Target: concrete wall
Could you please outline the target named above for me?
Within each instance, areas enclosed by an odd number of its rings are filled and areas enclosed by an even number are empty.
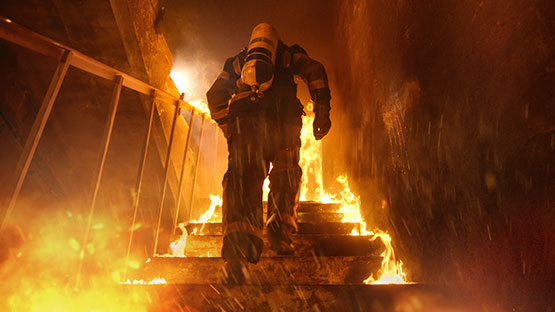
[[[345,141],[343,148],[351,174],[356,180],[356,189],[362,196],[366,212],[375,223],[388,226],[414,280],[456,286],[477,296],[524,311],[544,311],[552,300],[555,262],[553,196],[555,189],[553,184],[555,113],[555,26],[555,5],[548,1],[366,1],[351,0],[338,2],[334,45],[339,59],[335,77],[344,77],[336,82],[339,93],[337,108],[339,127],[359,140]]]

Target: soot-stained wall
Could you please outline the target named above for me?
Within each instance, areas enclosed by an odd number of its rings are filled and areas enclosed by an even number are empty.
[[[343,79],[336,81],[339,92],[338,119],[343,131],[358,139],[344,142],[345,155],[367,214],[383,224],[388,224],[412,278],[419,281],[453,285],[472,292],[479,297],[500,299],[499,303],[529,311],[544,311],[552,300],[555,270],[553,195],[555,96],[555,3],[547,1],[368,1],[350,0],[338,3],[334,43],[338,58],[335,76]],[[376,195],[381,192],[388,204],[377,205]]]

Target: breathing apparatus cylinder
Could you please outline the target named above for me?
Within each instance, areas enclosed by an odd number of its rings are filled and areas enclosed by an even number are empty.
[[[269,89],[273,81],[276,54],[279,38],[276,29],[267,23],[260,23],[253,29],[250,40],[244,65],[241,71],[241,81],[250,87],[252,92],[259,97],[263,97],[263,92]]]

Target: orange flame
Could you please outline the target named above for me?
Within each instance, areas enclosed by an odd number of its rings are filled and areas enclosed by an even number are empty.
[[[206,103],[202,100],[200,99],[199,99],[192,101],[188,101],[187,103],[194,107],[198,110],[210,116],[210,112],[208,107]]]
[[[211,202],[209,208],[197,219],[190,221],[190,223],[194,223],[203,224],[200,230],[200,235],[204,234],[203,233],[204,225],[208,223],[220,222],[221,218],[218,214],[215,213],[217,207],[220,206],[221,207],[223,201],[220,195],[209,194]],[[171,254],[167,254],[162,256],[177,257],[185,257],[185,252],[187,241],[188,233],[184,223],[179,223],[178,227],[179,227],[183,234],[175,241],[170,243]],[[191,234],[196,234],[197,232],[196,227]],[[207,254],[208,258],[211,255]]]
[[[221,196],[217,195],[209,194],[209,195],[211,202],[209,208],[197,219],[190,221],[190,223],[211,223],[218,222],[219,217],[215,212],[217,207],[219,206],[221,207],[223,201]]]
[[[6,251],[4,260],[0,265],[0,311],[147,311],[148,304],[147,293],[141,288],[122,288],[119,283],[123,280],[125,259],[125,243],[122,239],[129,229],[100,214],[94,217],[90,238],[82,255],[82,241],[74,235],[81,230],[82,221],[87,216],[66,210],[61,210],[56,213],[37,214],[25,224],[26,228],[18,229],[18,226],[9,227],[6,233],[21,238],[20,244],[11,246]],[[77,289],[75,285],[76,264],[83,256],[86,264],[82,271],[82,281]],[[136,254],[130,257],[129,268],[137,271],[141,267]]]
[[[263,186],[263,201],[267,202],[270,190],[269,186],[270,184],[269,177],[268,175],[264,181]],[[271,170],[273,166],[270,163],[270,167],[269,169],[271,172]]]
[[[185,257],[185,252],[187,241],[188,234],[184,223],[179,223],[178,228],[182,231],[182,235],[175,241],[171,243],[170,244],[170,248],[172,256],[179,257]]]
[[[303,171],[303,177],[301,182],[300,195],[300,201],[316,201],[328,203],[334,201],[334,197],[325,192],[323,184],[322,161],[322,142],[314,139],[312,127],[315,116],[313,112],[313,103],[309,102],[305,107],[307,112],[306,116],[303,116],[302,121],[303,124],[300,137],[302,142],[301,146],[300,155],[301,155],[299,163]]]
[[[395,257],[394,250],[391,244],[391,239],[390,235],[384,232],[377,230],[375,234],[372,235],[371,241],[375,240],[379,238],[385,246],[386,250],[381,254],[382,259],[383,258],[380,271],[381,275],[378,279],[374,279],[372,274],[363,282],[366,284],[407,284],[406,274],[403,271],[402,266],[403,264],[401,260],[397,261]]]
[[[362,218],[360,207],[360,197],[351,192],[347,176],[343,175],[336,179],[344,188],[337,194],[330,194],[325,191],[323,187],[322,168],[322,155],[321,142],[315,140],[312,134],[312,126],[314,119],[312,112],[312,103],[306,106],[309,114],[303,117],[303,128],[301,132],[301,139],[302,143],[300,164],[303,170],[303,179],[301,187],[301,200],[314,200],[324,202],[335,202],[341,204],[337,212],[343,215],[341,223],[357,223],[360,227],[354,227],[350,235],[371,236],[370,240],[373,241],[379,238],[384,245],[385,249],[382,254],[382,260],[379,278],[375,279],[371,275],[363,282],[366,284],[404,284],[408,283],[402,268],[402,261],[396,261],[394,250],[391,243],[391,236],[379,229],[372,231],[368,231],[366,222]]]

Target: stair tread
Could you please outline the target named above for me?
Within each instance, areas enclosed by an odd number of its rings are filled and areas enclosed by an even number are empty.
[[[279,256],[261,258],[257,265],[249,264],[249,269],[261,284],[329,284],[360,283],[369,276],[370,272],[376,273],[380,267],[381,257],[373,255],[365,256],[327,256],[321,257],[305,256],[283,257]],[[195,257],[178,258],[174,257],[153,257],[144,267],[144,276],[139,279],[148,280],[158,277],[164,278],[170,283],[187,283],[196,284],[217,283],[220,279],[220,269],[223,264],[222,258],[218,257],[203,258]]]
[[[369,236],[334,235],[332,234],[308,234],[304,235],[294,235],[292,239],[295,246],[295,256],[360,256],[372,254],[380,254],[383,249],[383,244],[378,241],[370,241]],[[187,240],[187,246],[184,254],[189,257],[202,256],[200,255],[220,256],[220,251],[223,239],[222,235],[190,235]],[[264,248],[262,253],[262,257],[268,257],[275,253],[269,249],[269,244],[265,236],[264,241]]]
[[[353,229],[360,229],[360,224],[348,222],[347,223],[337,222],[326,222],[312,223],[300,222],[298,225],[298,230],[297,234],[342,234],[347,235],[351,233]],[[186,226],[188,231],[189,235],[196,235],[202,233],[200,231],[203,226],[202,235],[222,235],[222,223],[217,223],[190,223]],[[194,234],[194,229],[198,230]]]
[[[324,203],[312,201],[300,201],[296,212],[318,213],[323,212],[337,212],[341,206],[340,203],[333,202],[331,203]],[[267,208],[267,202],[264,202],[263,205],[265,212]]]

